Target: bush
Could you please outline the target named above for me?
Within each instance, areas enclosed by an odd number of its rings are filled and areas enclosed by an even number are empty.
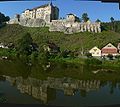
[[[116,55],[118,56],[115,56],[115,58],[120,59],[120,55]]]
[[[69,50],[65,50],[61,52],[60,56],[64,58],[67,58],[70,53],[70,51]]]
[[[43,52],[38,54],[38,59],[39,61],[43,60],[47,61],[50,57],[50,56],[49,52]]]
[[[32,61],[36,60],[38,56],[38,52],[34,51],[36,52],[32,52],[32,55],[31,53],[30,57]]]
[[[69,56],[71,57],[69,58],[75,58],[76,56],[74,52],[70,52]]]
[[[88,56],[86,57],[91,58],[92,56],[92,54],[90,53],[86,53],[85,56]]]
[[[101,65],[102,63],[103,62],[95,58],[89,58],[85,60],[85,64],[90,65]]]
[[[113,60],[113,55],[112,54],[108,54],[107,57],[111,60]]]

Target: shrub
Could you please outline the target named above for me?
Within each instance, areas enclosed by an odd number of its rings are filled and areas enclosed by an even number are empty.
[[[112,54],[108,54],[107,57],[111,60],[113,60],[113,55]]]
[[[89,58],[85,60],[85,64],[90,65],[101,65],[102,63],[103,62],[95,58]]]
[[[90,53],[86,53],[85,56],[88,56],[86,57],[91,58],[92,56],[92,54]]]
[[[115,58],[120,59],[120,55],[116,55],[118,56],[115,56]]]
[[[32,55],[31,53],[30,57],[32,61],[36,60],[38,56],[38,52],[34,51],[36,52],[32,52]]]
[[[33,51],[37,50],[35,49],[36,47],[34,42],[33,44],[33,40],[30,34],[29,33],[25,33],[27,34],[23,35],[23,37],[19,40],[18,45],[18,50],[20,53],[21,54],[31,55]]]
[[[69,50],[65,50],[61,52],[60,56],[64,58],[67,58],[70,53],[70,51]]]

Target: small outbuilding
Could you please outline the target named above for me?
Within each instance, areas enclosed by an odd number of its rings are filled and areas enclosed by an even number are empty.
[[[97,47],[96,46],[94,47],[90,50],[89,49],[89,53],[91,53],[93,57],[94,56],[101,57],[101,50]]]

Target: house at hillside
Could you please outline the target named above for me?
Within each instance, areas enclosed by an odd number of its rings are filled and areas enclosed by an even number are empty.
[[[90,50],[89,49],[89,53],[91,53],[93,57],[94,56],[101,57],[101,50],[97,47],[96,46],[94,47]]]
[[[118,50],[115,46],[110,43],[109,42],[106,46],[101,49],[101,55],[104,56],[108,56],[106,55],[110,54],[114,56],[118,55]]]
[[[117,50],[118,48],[118,53],[120,53],[120,43],[118,43]]]

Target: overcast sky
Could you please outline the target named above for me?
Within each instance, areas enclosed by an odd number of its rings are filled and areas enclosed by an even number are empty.
[[[119,20],[120,20],[120,15],[119,4],[115,3],[104,3],[92,1],[92,2],[76,0],[77,1],[73,0],[55,0],[57,1],[53,1],[54,6],[55,5],[59,8],[60,12],[59,16],[62,17],[66,17],[66,14],[71,13],[73,13],[78,16],[81,17],[82,13],[88,13],[89,17],[90,17],[91,21],[95,21],[98,17],[101,21],[107,22],[105,21],[110,21],[110,17],[114,17],[114,19]],[[28,8],[32,9],[31,8],[39,6],[45,4],[49,3],[49,1],[19,1],[15,2],[15,1],[13,2],[0,2],[0,12],[4,13],[4,14],[9,16],[12,17],[15,15],[13,14],[19,13],[19,14],[26,9]]]

